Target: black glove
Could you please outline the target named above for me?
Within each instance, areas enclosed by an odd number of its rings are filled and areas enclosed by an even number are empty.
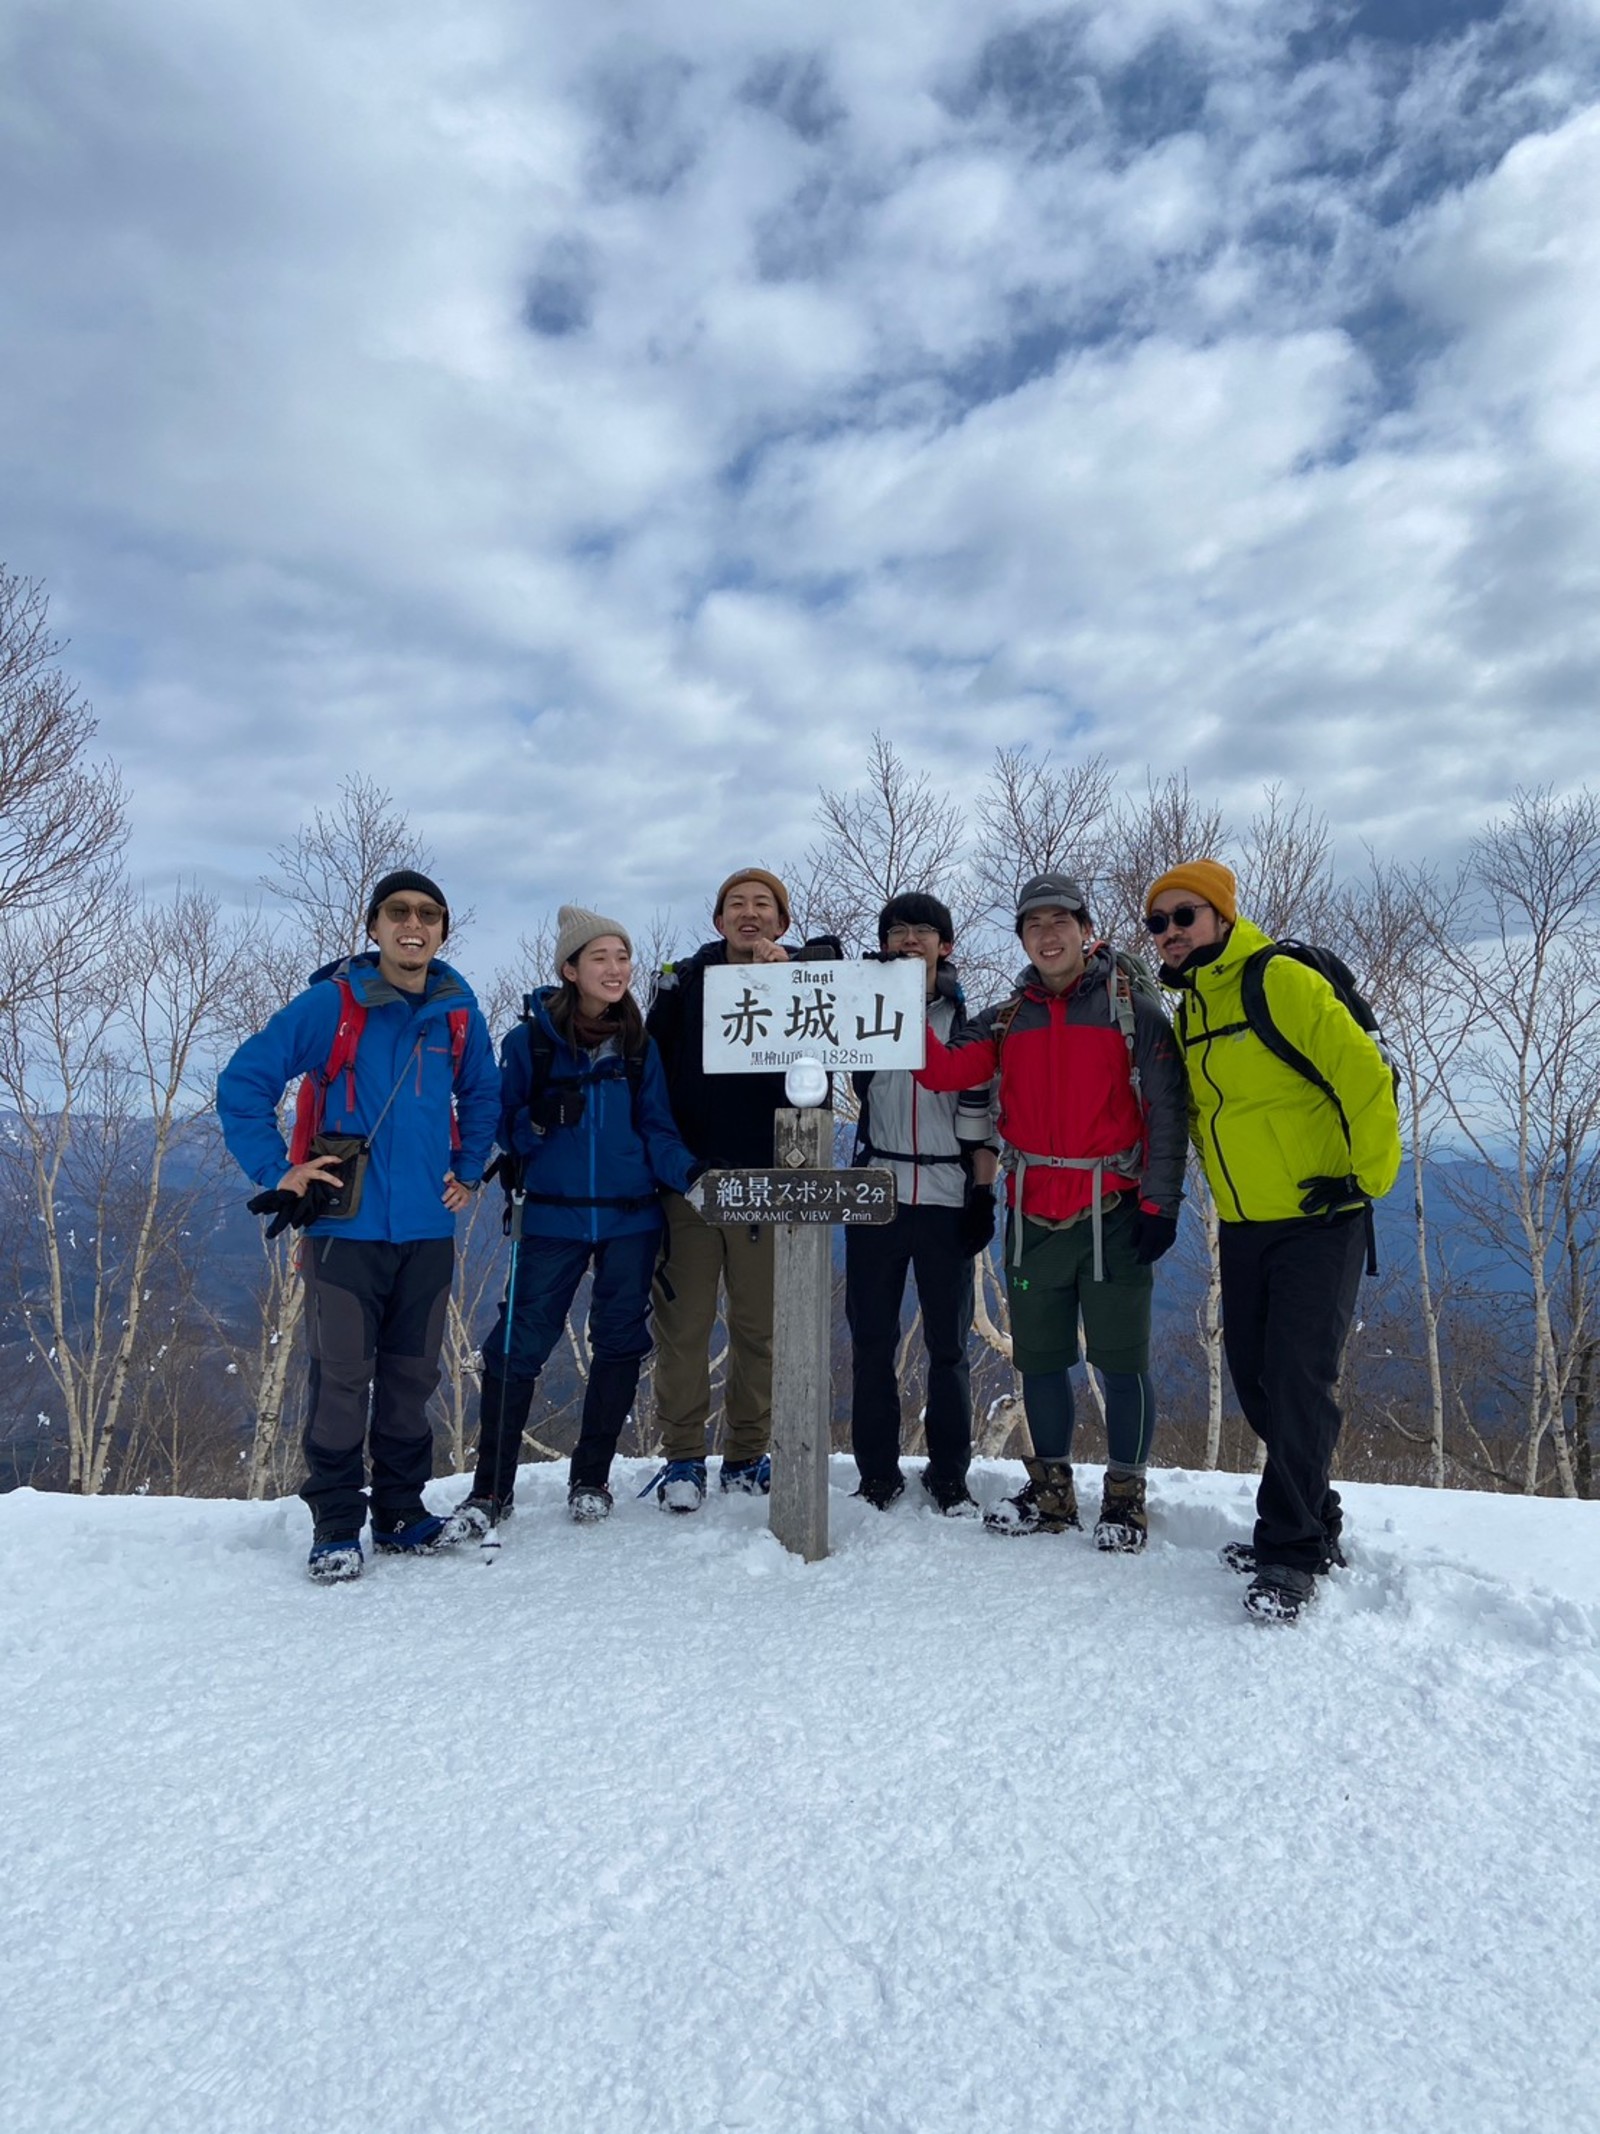
[[[282,1188],[266,1190],[253,1197],[247,1204],[248,1212],[262,1216],[271,1215],[273,1219],[265,1233],[268,1240],[274,1239],[287,1228],[302,1228],[315,1221],[324,1211],[332,1195],[330,1189],[318,1181],[313,1181],[304,1192],[297,1194]]]
[[[958,1229],[958,1248],[965,1257],[975,1257],[983,1252],[994,1238],[997,1218],[997,1199],[994,1185],[973,1185],[969,1189],[959,1216]]]
[[[1135,1251],[1136,1258],[1142,1265],[1152,1265],[1167,1253],[1175,1243],[1179,1218],[1150,1212],[1141,1208],[1137,1211]]]
[[[581,1085],[550,1083],[529,1103],[529,1115],[534,1126],[544,1132],[561,1127],[574,1127],[582,1121],[586,1105],[586,1093]]]
[[[1354,1174],[1339,1176],[1315,1176],[1298,1181],[1302,1190],[1301,1209],[1306,1215],[1328,1217],[1364,1204],[1366,1199]]]

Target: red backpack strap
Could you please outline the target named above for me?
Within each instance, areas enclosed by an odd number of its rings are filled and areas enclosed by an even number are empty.
[[[449,1011],[447,1020],[450,1034],[451,1067],[452,1085],[458,1079],[467,1041],[471,1011],[464,1007]],[[450,1128],[452,1152],[458,1150],[461,1144],[455,1097],[452,1089]]]
[[[346,979],[335,979],[340,995],[340,1016],[327,1061],[320,1073],[310,1072],[303,1077],[297,1095],[294,1122],[290,1140],[290,1161],[297,1165],[307,1161],[314,1136],[321,1130],[326,1091],[342,1071],[346,1076],[345,1111],[353,1111],[355,1103],[354,1063],[366,1017],[365,1005],[357,1001]]]

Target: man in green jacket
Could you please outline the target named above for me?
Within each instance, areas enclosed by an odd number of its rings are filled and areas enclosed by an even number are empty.
[[[1365,1257],[1369,1206],[1395,1183],[1401,1160],[1399,1124],[1390,1066],[1323,976],[1287,954],[1271,955],[1261,969],[1271,1021],[1331,1086],[1335,1101],[1268,1049],[1246,1021],[1241,980],[1248,961],[1273,945],[1260,928],[1238,914],[1233,873],[1213,858],[1169,869],[1146,892],[1146,924],[1159,945],[1163,981],[1180,995],[1175,1027],[1188,1078],[1191,1128],[1220,1217],[1220,1260],[1225,1354],[1245,1418],[1266,1447],[1253,1543],[1223,1552],[1233,1568],[1254,1574],[1244,1604],[1258,1618],[1292,1622],[1314,1594],[1314,1576],[1340,1564],[1341,1503],[1328,1478],[1342,1421],[1335,1393]]]

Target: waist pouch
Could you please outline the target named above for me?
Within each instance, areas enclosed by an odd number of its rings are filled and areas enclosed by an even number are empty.
[[[340,1165],[341,1182],[337,1187],[328,1182],[319,1189],[326,1199],[317,1220],[343,1220],[353,1218],[360,1210],[371,1146],[365,1136],[319,1133],[312,1140],[309,1152],[310,1158],[329,1157]]]

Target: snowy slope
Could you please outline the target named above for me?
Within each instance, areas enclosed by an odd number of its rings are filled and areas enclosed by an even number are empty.
[[[806,1570],[770,1540],[760,1502],[724,1500],[686,1521],[624,1496],[608,1527],[578,1531],[564,1519],[562,1469],[528,1468],[502,1555],[377,1563],[358,1587],[318,1591],[301,1574],[309,1527],[301,1506],[10,1496],[0,1501],[6,1907],[0,1920],[0,2123],[13,2134],[150,2130],[773,2130],[773,2134],[1156,2129],[1459,2134],[1600,2127],[1600,1507],[1351,1487],[1352,1567],[1294,1631],[1250,1624],[1215,1546],[1248,1531],[1249,1485],[1238,1478],[1161,1473],[1149,1555],[1106,1560],[1082,1537],[1005,1542],[923,1511],[917,1488],[887,1517],[849,1500],[852,1470],[834,1464],[834,1556]],[[992,1497],[1019,1472],[992,1466],[977,1481]]]

